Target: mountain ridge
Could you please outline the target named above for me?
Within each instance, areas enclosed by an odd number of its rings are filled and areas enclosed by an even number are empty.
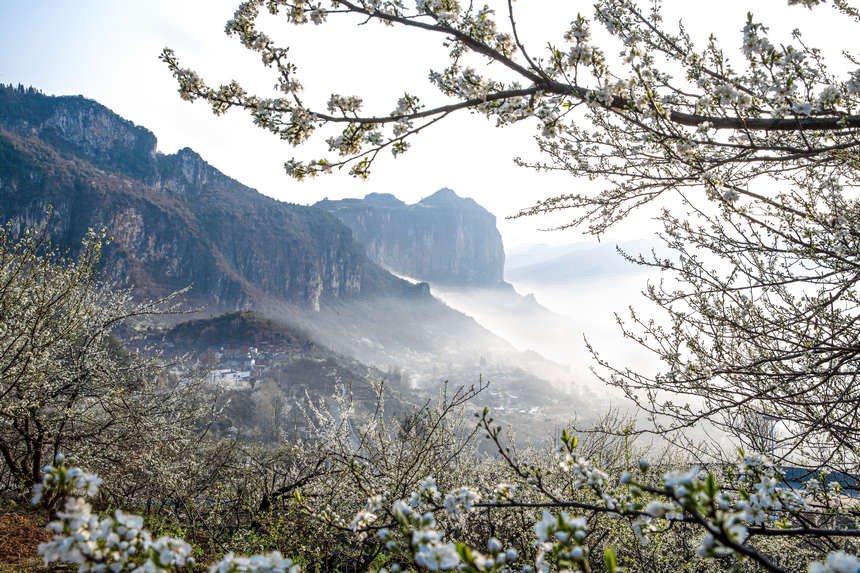
[[[15,226],[45,226],[53,241],[74,252],[88,227],[105,227],[115,239],[106,252],[110,278],[125,286],[134,285],[153,297],[192,284],[191,298],[229,308],[251,307],[260,299],[273,298],[317,310],[323,301],[381,291],[419,296],[421,291],[372,264],[339,221],[321,210],[271,199],[221,173],[188,147],[168,155],[158,153],[154,134],[122,118],[96,102],[80,97],[66,96],[54,97],[4,86],[0,88],[0,200],[0,214]],[[50,222],[45,212],[48,204],[54,207]]]
[[[371,260],[391,271],[423,281],[435,283],[480,286],[495,286],[504,284],[504,248],[494,215],[470,198],[462,198],[449,188],[443,188],[411,205],[389,194],[370,193],[362,199],[323,200],[314,205],[333,214],[352,230],[354,238],[365,247],[365,252]]]

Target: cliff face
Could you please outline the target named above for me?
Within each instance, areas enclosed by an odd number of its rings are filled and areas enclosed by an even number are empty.
[[[337,201],[322,201],[315,205],[332,213],[351,229],[356,240],[365,246],[366,253],[372,260],[396,272],[427,281],[446,284],[481,286],[495,286],[503,283],[504,249],[494,216],[472,200],[460,197],[450,189],[443,189],[413,205],[408,205],[388,194],[371,194],[362,199],[349,199]]]
[[[79,157],[100,168],[109,171],[117,171],[139,179],[152,178],[155,174],[156,138],[150,131],[118,116],[102,105],[79,96],[56,98],[44,96],[31,89],[23,90],[0,85],[0,126],[22,137],[36,137],[62,153]]]
[[[188,148],[170,156],[157,153],[154,134],[123,119],[97,103],[80,97],[47,97],[31,90],[0,87],[0,217],[17,227],[46,225],[53,244],[75,251],[88,228],[105,228],[113,239],[106,253],[105,270],[111,279],[146,296],[159,296],[191,284],[190,298],[195,302],[235,308],[249,307],[268,298],[315,309],[324,301],[373,293],[409,290],[403,283],[369,261],[344,224],[322,210],[275,201],[225,176]]]

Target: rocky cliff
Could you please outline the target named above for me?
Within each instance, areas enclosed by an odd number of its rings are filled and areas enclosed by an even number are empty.
[[[445,188],[413,205],[407,205],[390,194],[371,194],[362,199],[350,199],[318,202],[316,206],[331,212],[352,230],[354,238],[365,246],[367,255],[377,263],[398,273],[434,283],[480,286],[495,286],[503,283],[504,249],[494,216],[471,199],[459,197],[454,191]]]
[[[323,301],[366,295],[418,291],[370,262],[345,226],[323,210],[275,201],[225,176],[188,148],[170,156],[157,153],[154,134],[121,118],[100,104],[80,97],[48,97],[33,90],[0,86],[0,218],[18,227],[46,225],[53,244],[75,251],[88,228],[105,228],[113,239],[106,253],[105,269],[110,278],[147,296],[159,296],[191,284],[191,301],[227,308],[249,307],[268,299],[316,309]]]

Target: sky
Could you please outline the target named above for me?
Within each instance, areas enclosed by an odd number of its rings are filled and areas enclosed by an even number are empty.
[[[498,129],[483,117],[461,114],[412,140],[412,149],[401,158],[380,161],[368,182],[337,174],[299,183],[285,176],[281,164],[290,157],[316,157],[312,150],[296,150],[255,126],[240,110],[216,118],[202,102],[191,104],[180,99],[172,76],[157,56],[166,45],[174,49],[185,66],[193,67],[212,85],[234,79],[265,93],[275,81],[255,57],[222,32],[239,0],[0,0],[0,82],[35,86],[50,95],[84,95],[156,133],[160,152],[171,153],[187,145],[218,169],[265,194],[292,203],[311,204],[323,198],[360,197],[372,192],[392,193],[407,202],[414,202],[444,186],[471,197],[496,215],[507,249],[539,243],[564,244],[588,240],[575,231],[539,231],[565,222],[565,216],[506,220],[507,216],[546,197],[579,190],[588,184],[565,173],[539,173],[514,165],[513,156],[539,159],[530,124]],[[360,95],[378,110],[390,110],[406,86],[426,86],[410,90],[433,97],[425,78],[430,67],[444,62],[445,49],[430,39],[378,26],[365,28],[350,25],[294,28],[273,24],[265,30],[294,49],[308,97],[324,101],[331,92]],[[701,2],[669,0],[666,22],[682,17],[701,41],[712,31],[737,44],[749,6],[778,32],[801,26],[811,42],[837,52],[851,35],[839,35],[841,23],[828,9],[810,12],[800,7],[787,8],[785,0]],[[591,3],[577,0],[519,0],[519,22],[526,44],[539,46],[549,38],[558,39],[577,9],[589,14]],[[654,227],[644,216],[627,223],[605,238],[609,241],[648,238]]]

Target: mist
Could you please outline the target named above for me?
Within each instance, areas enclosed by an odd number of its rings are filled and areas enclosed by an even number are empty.
[[[623,336],[616,317],[628,318],[630,306],[645,314],[653,313],[655,307],[641,294],[647,282],[658,278],[658,273],[650,269],[644,269],[626,261],[610,246],[555,248],[549,253],[539,245],[509,253],[506,269],[507,288],[472,288],[431,285],[432,294],[453,308],[471,317],[482,326],[507,341],[519,351],[536,353],[564,368],[567,374],[564,384],[573,393],[583,392],[597,397],[602,405],[625,407],[626,401],[619,391],[606,385],[591,369],[597,364],[587,349],[586,339],[601,356],[615,365],[629,367],[641,372],[654,372],[659,364],[653,355]],[[635,243],[632,247],[641,249],[647,243]]]

